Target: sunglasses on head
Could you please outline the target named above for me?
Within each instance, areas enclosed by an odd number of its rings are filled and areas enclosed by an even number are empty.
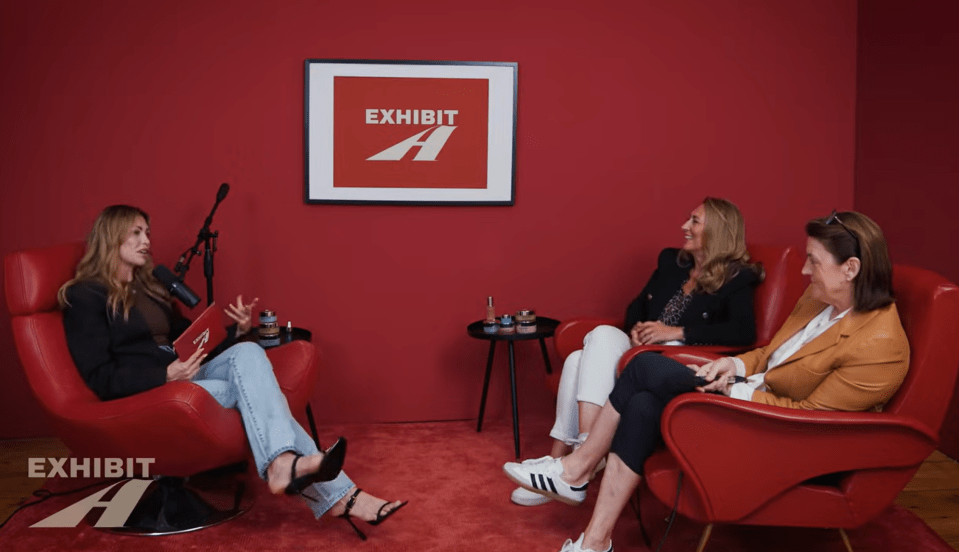
[[[825,225],[830,225],[834,222],[839,224],[853,239],[855,244],[856,257],[861,258],[861,252],[860,243],[855,233],[850,230],[840,219],[836,210],[834,209],[830,215],[825,220]]]

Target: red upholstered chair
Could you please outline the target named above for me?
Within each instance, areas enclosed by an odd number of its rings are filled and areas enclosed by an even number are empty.
[[[793,306],[805,288],[801,272],[805,253],[792,246],[754,244],[748,246],[752,261],[762,263],[765,271],[765,279],[756,288],[754,302],[757,336],[755,344],[741,347],[719,346],[676,346],[653,345],[632,348],[626,354],[631,356],[642,352],[667,350],[675,352],[690,351],[725,353],[748,350],[768,343],[787,317]],[[591,317],[568,319],[558,326],[554,336],[554,342],[557,353],[563,359],[576,350],[582,349],[585,336],[594,328],[603,324],[621,327],[623,320]],[[554,389],[558,388],[559,373],[547,377],[548,384]]]
[[[151,473],[174,477],[184,477],[247,460],[251,454],[239,414],[236,410],[223,408],[202,388],[190,382],[172,382],[143,393],[111,401],[102,401],[86,386],[73,362],[67,347],[57,296],[58,288],[72,276],[86,246],[78,243],[15,252],[5,258],[5,296],[11,316],[15,345],[32,391],[48,417],[54,432],[77,458],[154,458]],[[319,359],[315,347],[306,341],[296,341],[267,352],[292,412],[302,412],[318,378]]]
[[[702,551],[714,523],[733,524],[839,528],[848,550],[852,551],[844,530],[862,526],[887,508],[938,444],[938,435],[954,389],[959,365],[959,288],[933,272],[909,266],[894,267],[894,287],[897,308],[911,347],[910,367],[904,383],[882,412],[855,413],[796,410],[750,403],[711,394],[685,394],[671,401],[663,413],[661,427],[666,447],[646,460],[644,482],[658,499],[672,508],[676,504],[680,473],[684,474],[677,512],[707,525],[699,546]],[[677,359],[685,363],[692,359],[678,355]]]

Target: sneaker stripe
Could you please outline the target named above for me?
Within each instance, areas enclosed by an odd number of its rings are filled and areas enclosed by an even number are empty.
[[[536,478],[536,474],[530,474],[531,481],[531,485],[534,489],[538,489]]]
[[[548,478],[547,481],[551,490],[554,494],[559,494],[556,489],[551,478]]]
[[[538,474],[539,480],[539,489],[546,490],[546,484],[544,480],[544,476],[542,474]]]

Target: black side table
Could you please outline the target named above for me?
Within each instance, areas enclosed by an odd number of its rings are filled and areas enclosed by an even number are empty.
[[[554,319],[537,316],[536,321],[536,331],[531,333],[513,333],[509,334],[495,333],[486,333],[483,329],[483,320],[469,324],[467,331],[469,336],[490,341],[490,345],[476,432],[481,432],[496,342],[501,341],[508,341],[509,353],[509,362],[512,402],[514,443],[516,458],[520,458],[520,449],[516,384],[514,350],[514,342],[519,341],[538,339],[541,347],[547,374],[552,373],[548,352],[545,343],[545,338],[553,336],[560,322]]]

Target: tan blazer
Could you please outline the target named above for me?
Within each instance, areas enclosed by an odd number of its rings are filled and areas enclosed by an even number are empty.
[[[851,311],[838,322],[765,375],[765,383],[770,391],[754,391],[751,401],[792,408],[819,410],[861,411],[880,408],[896,391],[906,375],[909,359],[909,345],[895,308],[894,304],[864,314]],[[768,345],[738,356],[745,363],[747,376],[765,371],[770,355],[787,340],[802,329],[828,305],[811,298],[808,287],[787,320]]]

